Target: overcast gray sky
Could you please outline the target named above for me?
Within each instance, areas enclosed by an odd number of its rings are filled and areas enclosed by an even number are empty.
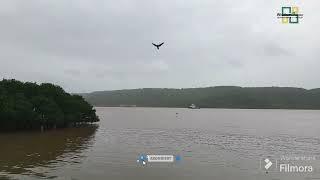
[[[315,8],[320,6],[320,0],[296,1],[282,0],[124,0],[0,0],[0,77],[25,81],[57,83],[69,92],[88,92],[92,91],[149,87],[169,87],[173,88],[227,85],[248,86],[291,86],[309,88],[320,87],[320,11]],[[299,24],[282,24],[275,14],[281,11],[281,6],[298,6],[304,17]],[[156,43],[164,41],[164,46],[158,51],[152,46],[152,42]]]

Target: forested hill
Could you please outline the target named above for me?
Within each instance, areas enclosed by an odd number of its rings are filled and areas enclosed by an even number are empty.
[[[0,83],[0,131],[35,129],[47,129],[71,126],[88,122],[95,122],[99,120],[92,105],[88,104],[80,95],[71,95],[65,92],[61,87],[46,83],[40,85],[33,83],[26,82],[26,83],[14,80],[2,80]]]
[[[271,109],[320,109],[320,89],[316,89],[308,90],[300,88],[282,87],[259,87],[255,88],[249,87],[220,86],[216,87],[198,88],[176,89],[162,89],[156,88],[154,89],[150,88],[126,90],[104,91],[95,92],[82,95],[87,101],[95,106],[129,106],[131,105],[147,107],[186,107],[193,103],[202,108],[245,108],[264,109],[262,108]]]

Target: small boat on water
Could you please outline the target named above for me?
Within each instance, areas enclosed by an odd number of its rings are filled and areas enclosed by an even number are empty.
[[[191,104],[191,105],[187,107],[190,109],[199,109],[201,108],[195,105],[196,104]]]

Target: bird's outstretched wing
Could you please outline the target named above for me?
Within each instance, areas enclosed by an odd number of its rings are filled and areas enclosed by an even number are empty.
[[[152,43],[159,51],[160,45],[161,47],[164,43],[163,41],[162,43],[157,45],[157,44]]]

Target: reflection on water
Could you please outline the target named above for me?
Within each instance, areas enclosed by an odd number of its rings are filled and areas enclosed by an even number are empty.
[[[46,175],[40,171],[41,167],[48,167],[53,168],[59,164],[64,163],[81,163],[81,152],[86,149],[92,146],[95,133],[97,129],[97,125],[92,125],[84,127],[54,130],[43,133],[39,132],[28,132],[18,133],[0,134],[1,153],[0,154],[0,178],[1,174],[12,175],[11,177],[22,174],[24,175],[49,178],[54,178],[54,176],[50,177],[46,177]]]
[[[196,110],[172,108],[96,108],[100,119],[99,128],[95,127],[71,129],[65,129],[40,133],[31,132],[25,133],[0,134],[0,180],[2,175],[15,179],[31,180],[38,179],[73,180],[99,180],[103,179],[120,180],[128,179],[135,180],[192,180],[197,179],[202,180],[223,179],[250,180],[263,180],[278,179],[285,180],[320,179],[320,171],[316,171],[309,174],[287,174],[271,173],[267,174],[259,169],[260,159],[266,157],[273,159],[283,155],[300,155],[320,157],[320,139],[319,122],[320,111],[260,110],[250,110],[202,109]],[[178,164],[155,163],[142,166],[136,162],[136,157],[140,154],[166,154],[181,155],[182,159]],[[311,165],[320,170],[320,159]]]

